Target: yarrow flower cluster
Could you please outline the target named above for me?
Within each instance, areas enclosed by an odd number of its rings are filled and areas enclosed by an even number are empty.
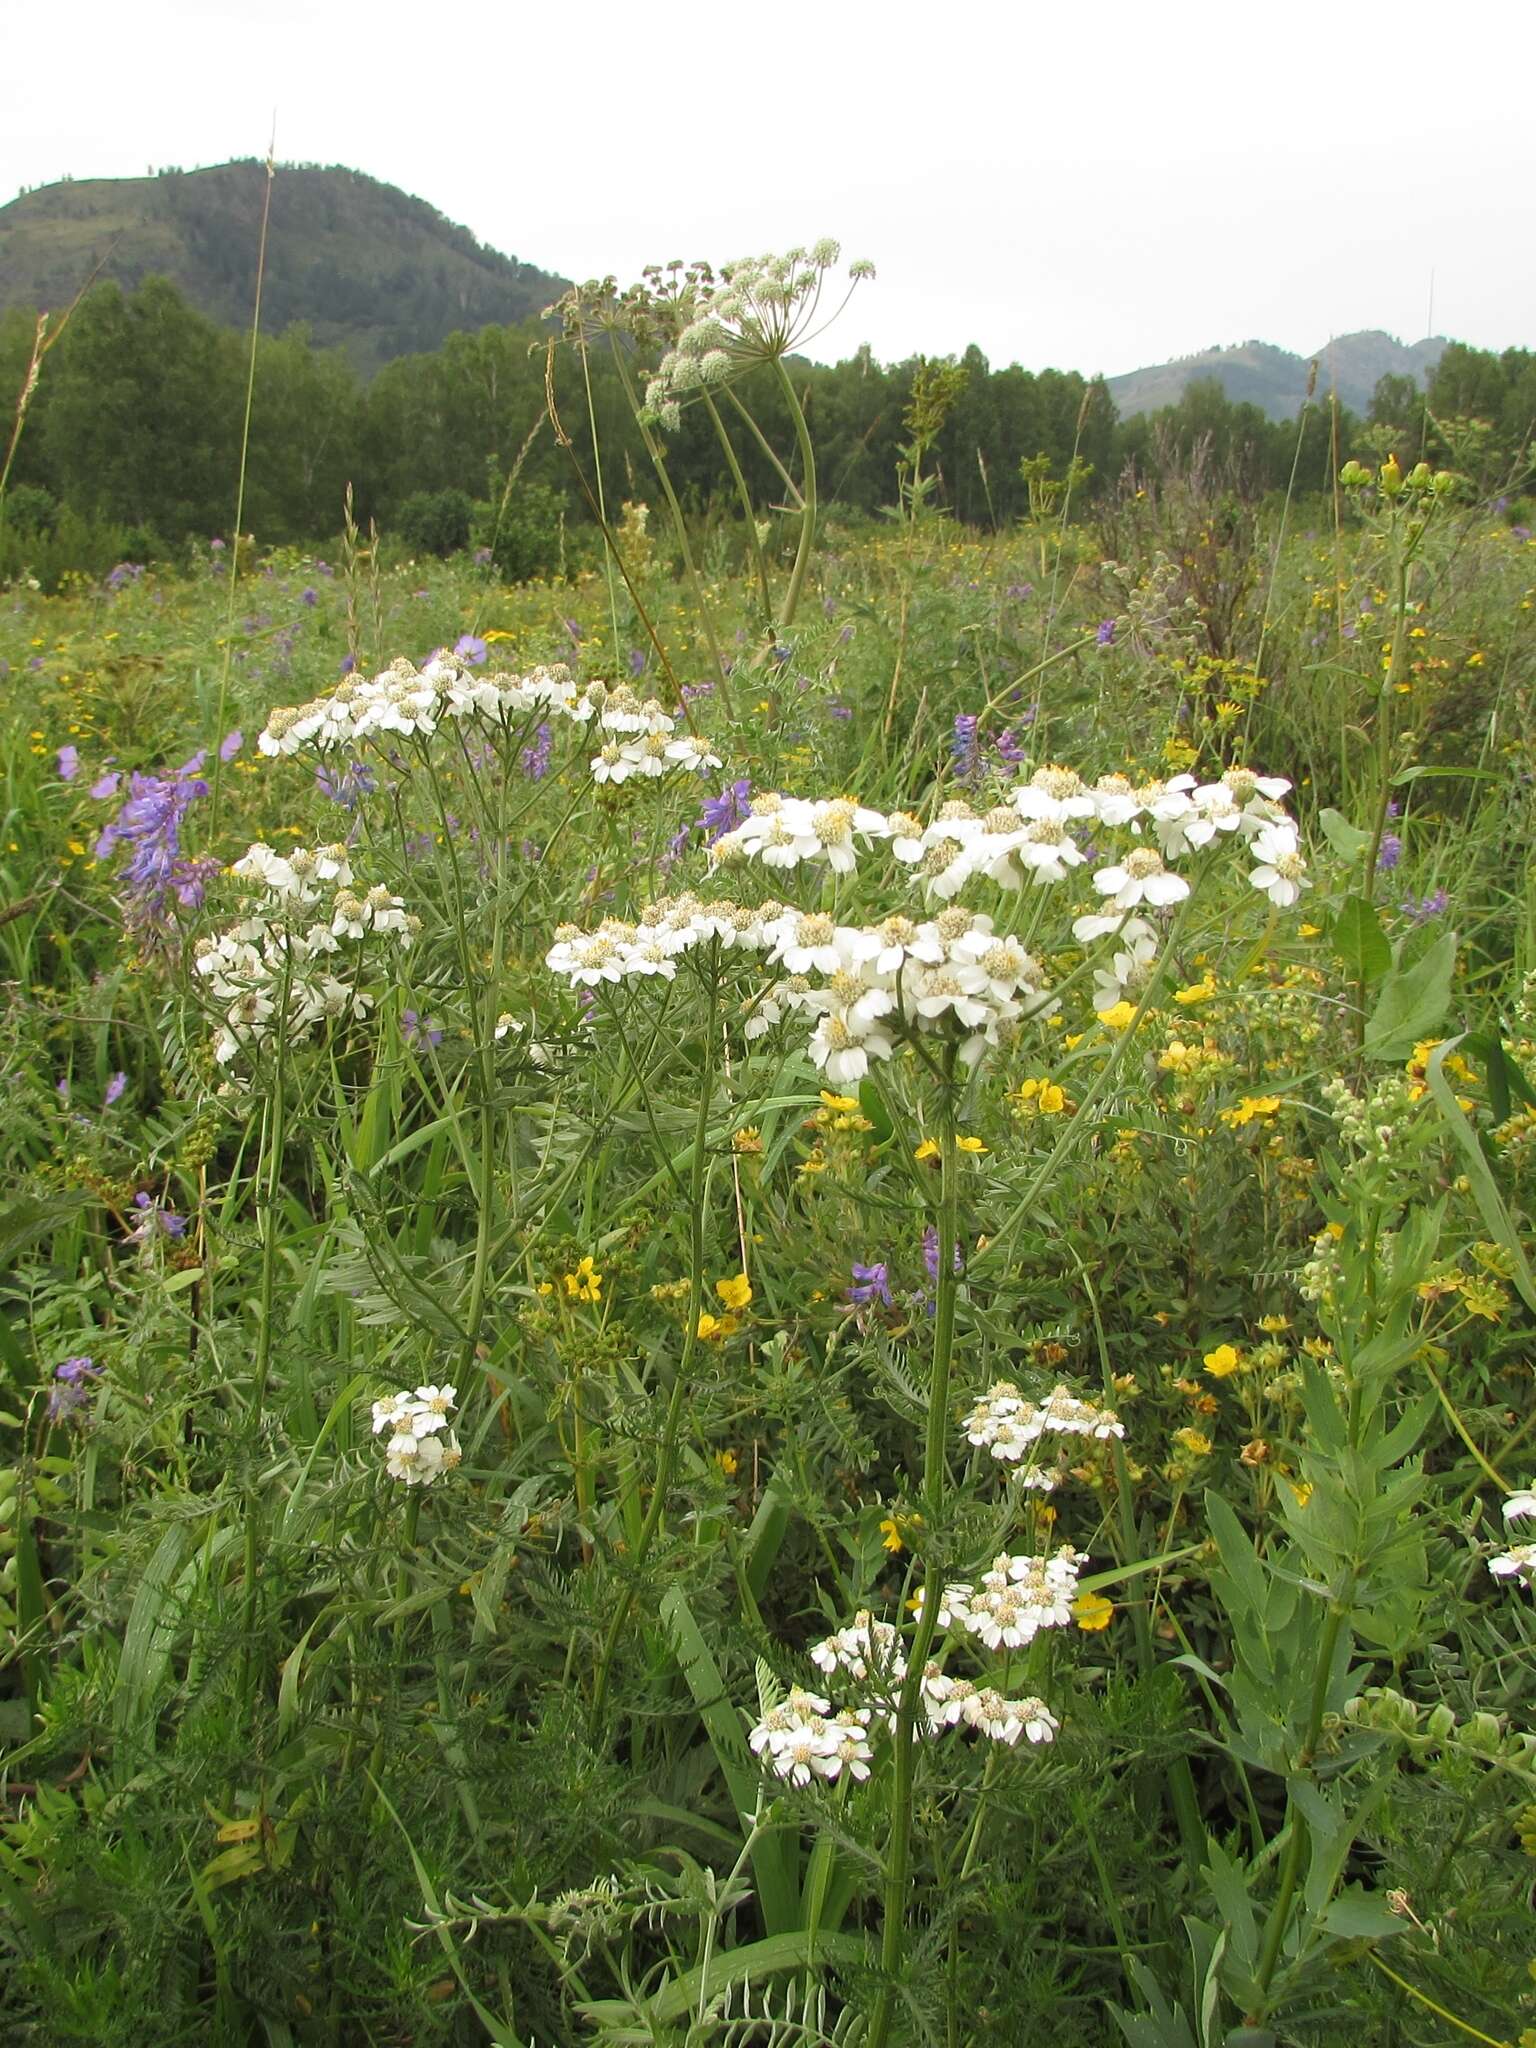
[[[1511,1579],[1536,1591],[1536,1543],[1514,1544],[1506,1551],[1489,1558],[1488,1569],[1496,1577]],[[1527,1489],[1509,1495],[1502,1504],[1503,1519],[1509,1524],[1519,1520],[1536,1519],[1536,1491]]]
[[[1124,1426],[1114,1411],[1080,1399],[1061,1382],[1040,1402],[1028,1400],[1012,1382],[998,1381],[974,1403],[963,1424],[969,1444],[986,1450],[999,1462],[1017,1465],[1046,1435],[1087,1438],[1102,1441],[1126,1436]],[[1048,1467],[1033,1467],[1020,1473],[1024,1486],[1049,1491],[1056,1483],[1055,1473]]]
[[[1065,1544],[1052,1557],[999,1554],[976,1586],[960,1583],[945,1588],[938,1622],[976,1636],[989,1650],[1011,1650],[1025,1646],[1043,1629],[1070,1626],[1073,1602],[1077,1598],[1079,1573],[1087,1557]]]
[[[642,699],[627,685],[610,686],[597,680],[581,686],[563,665],[540,667],[526,674],[481,671],[456,652],[441,652],[419,669],[402,657],[375,677],[346,676],[329,695],[302,705],[273,709],[257,745],[262,754],[276,759],[309,749],[324,756],[339,752],[350,756],[363,743],[387,744],[411,738],[430,739],[443,726],[517,732],[521,742],[533,720],[536,737],[521,748],[523,771],[540,779],[550,768],[549,722],[560,717],[601,736],[590,766],[594,782],[619,784],[633,775],[652,779],[676,771],[703,773],[723,765],[705,739],[677,731],[678,720],[654,699]]]
[[[339,844],[281,855],[258,841],[230,871],[259,892],[244,903],[240,920],[222,933],[199,941],[193,964],[223,1014],[214,1049],[217,1062],[229,1067],[241,1054],[280,1028],[291,1042],[302,1040],[323,1020],[365,1016],[373,1000],[356,985],[357,947],[374,937],[408,949],[420,927],[399,898],[380,885],[365,889],[355,880],[347,847]]]
[[[463,1455],[456,1435],[448,1425],[456,1400],[456,1387],[423,1385],[411,1392],[402,1390],[372,1403],[372,1432],[376,1436],[388,1429],[391,1433],[385,1448],[388,1476],[408,1486],[426,1486],[458,1466]]]
[[[1101,907],[1076,918],[1072,935],[1083,946],[1114,934],[1122,945],[1099,980],[1099,1007],[1114,1007],[1127,987],[1143,987],[1156,965],[1157,928],[1140,910],[1164,911],[1190,894],[1190,883],[1166,863],[1228,837],[1249,845],[1258,862],[1249,879],[1278,903],[1294,901],[1305,881],[1295,828],[1278,804],[1289,783],[1230,768],[1218,782],[1197,786],[1191,776],[1136,787],[1121,775],[1102,778],[1091,790],[1071,768],[1042,768],[1001,806],[982,814],[963,802],[946,803],[930,825],[902,812],[885,814],[846,798],[811,800],[770,792],[752,797],[748,816],[710,847],[711,869],[759,865],[777,872],[812,864],[842,877],[856,871],[861,853],[880,843],[916,877],[934,914],[922,923],[902,914],[857,928],[771,902],[755,907],[689,895],[658,900],[634,924],[610,918],[592,932],[560,926],[545,964],[580,988],[677,973],[679,956],[706,940],[759,952],[786,973],[754,1003],[745,1034],[755,1039],[796,1011],[816,1019],[807,1053],[835,1084],[859,1080],[901,1040],[931,1031],[959,1038],[960,1058],[969,1063],[1025,1020],[1045,1018],[1056,1008],[1039,962],[987,915],[963,909],[951,899],[978,877],[1011,889],[1062,882],[1089,861],[1078,837],[1122,828],[1137,840],[1121,858],[1090,873]]]

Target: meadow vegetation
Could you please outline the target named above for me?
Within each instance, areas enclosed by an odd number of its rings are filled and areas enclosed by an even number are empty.
[[[1083,392],[1062,450],[1013,450],[1008,517],[961,522],[945,442],[970,385],[952,364],[907,376],[881,515],[837,502],[792,354],[847,289],[835,249],[791,260],[571,294],[537,415],[548,480],[506,461],[475,518],[414,546],[350,521],[322,551],[207,535],[158,566],[13,560],[0,600],[0,938],[9,1183],[0,1208],[0,1598],[13,1674],[0,1708],[0,2002],[10,2039],[50,2043],[998,2044],[1188,2048],[1536,2042],[1529,1905],[1536,1826],[1532,1164],[1536,1157],[1536,991],[1529,452],[1507,423],[1413,411],[1414,447],[1339,446],[1324,412],[1289,429],[1293,459],[1323,427],[1327,488],[1267,490],[1202,432],[1144,464],[1085,474]],[[624,438],[607,439],[589,369],[613,338]],[[501,548],[520,521],[559,540],[535,575]],[[673,473],[674,449],[712,450],[713,491]]]

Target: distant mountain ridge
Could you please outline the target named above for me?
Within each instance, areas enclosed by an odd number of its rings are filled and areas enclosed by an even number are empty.
[[[268,333],[303,321],[318,346],[343,346],[365,376],[399,355],[434,349],[450,332],[536,317],[566,287],[566,280],[491,250],[422,201],[346,167],[278,166],[273,182],[262,313]],[[16,306],[63,309],[96,269],[129,289],[150,275],[167,276],[194,308],[219,324],[242,327],[251,317],[266,166],[253,160],[141,178],[63,182],[29,191],[0,208],[0,315]]]
[[[1378,380],[1385,374],[1410,375],[1422,388],[1448,343],[1437,335],[1407,346],[1380,330],[1362,330],[1334,338],[1311,356],[1304,357],[1257,340],[1221,347],[1106,379],[1121,418],[1177,404],[1190,381],[1214,378],[1232,401],[1258,404],[1273,421],[1293,417],[1304,401],[1312,362],[1318,363],[1317,390],[1321,395],[1336,387],[1342,404],[1357,413],[1365,413]]]

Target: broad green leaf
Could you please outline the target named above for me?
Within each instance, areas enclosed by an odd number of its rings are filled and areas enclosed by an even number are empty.
[[[1431,1092],[1463,1156],[1469,1184],[1488,1233],[1510,1256],[1512,1281],[1527,1306],[1536,1311],[1536,1280],[1515,1224],[1497,1186],[1477,1136],[1460,1107],[1443,1070],[1444,1061],[1463,1040],[1458,1035],[1436,1047],[1428,1063],[1427,1076]]]
[[[1336,809],[1328,808],[1319,812],[1318,823],[1329,844],[1344,860],[1354,862],[1370,844],[1371,833],[1353,825]]]
[[[1391,949],[1374,906],[1362,896],[1354,895],[1347,898],[1332,921],[1330,935],[1332,944],[1356,979],[1367,984],[1378,980],[1389,971],[1392,963]]]
[[[1394,967],[1383,983],[1375,1011],[1366,1024],[1363,1049],[1367,1058],[1393,1062],[1408,1059],[1417,1043],[1437,1031],[1449,1005],[1456,957],[1456,934],[1445,931],[1411,968]]]

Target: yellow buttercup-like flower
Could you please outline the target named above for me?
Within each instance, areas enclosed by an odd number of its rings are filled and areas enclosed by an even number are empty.
[[[563,1278],[567,1298],[596,1304],[601,1299],[602,1275],[596,1272],[592,1256],[588,1255],[581,1259],[574,1273],[566,1273]]]
[[[734,1277],[721,1280],[715,1284],[715,1293],[726,1309],[733,1311],[745,1309],[753,1298],[753,1291],[747,1275],[743,1272]]]
[[[1084,1632],[1098,1632],[1107,1627],[1115,1612],[1114,1604],[1102,1595],[1091,1592],[1084,1592],[1079,1594],[1073,1602],[1071,1611],[1077,1628]]]
[[[1222,1378],[1239,1371],[1243,1362],[1241,1353],[1229,1343],[1224,1343],[1204,1355],[1202,1363],[1205,1371],[1213,1377]]]

